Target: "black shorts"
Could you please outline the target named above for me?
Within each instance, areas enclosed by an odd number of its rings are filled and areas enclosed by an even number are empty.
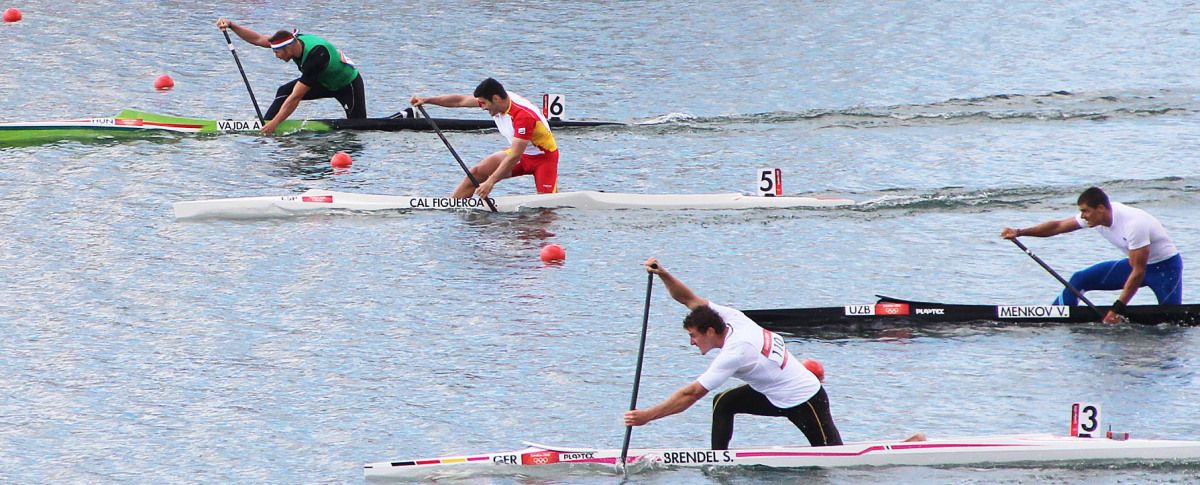
[[[750,414],[764,416],[783,416],[788,418],[807,438],[811,446],[834,446],[843,444],[830,412],[829,401],[823,387],[807,401],[796,406],[784,409],[775,406],[761,393],[753,389],[748,384],[722,392],[714,397],[711,439],[713,450],[726,450],[733,435],[734,414]]]
[[[361,73],[348,85],[337,91],[329,90],[319,84],[312,86],[302,99],[307,100],[330,98],[336,98],[342,106],[348,119],[357,119],[366,118],[365,90]],[[300,79],[298,78],[281,86],[277,91],[275,99],[265,115],[265,119],[270,120],[276,116],[286,100],[291,94],[295,85]]]

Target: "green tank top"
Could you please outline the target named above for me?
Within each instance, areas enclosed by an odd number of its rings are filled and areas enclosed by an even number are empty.
[[[305,63],[312,49],[318,46],[324,46],[330,54],[329,65],[318,75],[318,81],[323,87],[334,91],[339,90],[350,84],[359,74],[356,68],[346,60],[339,50],[323,38],[307,34],[301,34],[296,36],[303,44],[304,49],[300,61],[301,66]]]

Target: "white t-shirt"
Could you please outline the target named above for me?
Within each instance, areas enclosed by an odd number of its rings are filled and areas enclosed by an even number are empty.
[[[1093,228],[1102,236],[1128,256],[1129,251],[1149,246],[1148,264],[1160,262],[1178,254],[1178,250],[1169,237],[1166,230],[1158,220],[1143,210],[1128,206],[1118,202],[1110,202],[1112,209],[1112,224],[1108,227],[1100,225]],[[1076,221],[1081,228],[1088,228],[1087,223],[1080,214],[1076,214]]]
[[[704,373],[696,381],[707,390],[711,391],[721,386],[729,377],[735,377],[749,384],[751,388],[765,395],[772,404],[780,408],[791,408],[807,401],[820,390],[821,384],[815,376],[790,354],[782,337],[759,326],[738,310],[710,302],[709,307],[717,313],[726,324],[725,342],[719,353]]]

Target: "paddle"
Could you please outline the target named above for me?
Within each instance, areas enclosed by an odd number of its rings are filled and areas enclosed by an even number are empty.
[[[636,409],[637,405],[637,400],[640,384],[648,325],[648,321],[653,283],[654,274],[650,273],[648,276],[642,329],[634,382],[630,407],[631,411]],[[627,426],[621,453],[620,460],[623,473],[626,466],[626,460],[631,438],[633,426]],[[657,268],[657,264],[653,264],[651,268]]]
[[[456,151],[431,117],[430,118],[422,105],[416,105],[422,115],[428,121],[430,125],[440,138],[466,174],[469,179],[472,183],[474,187],[478,188],[480,184],[473,174],[472,174]],[[492,212],[498,212],[491,198],[484,198]]]
[[[261,124],[266,124],[245,72],[228,33],[228,29],[221,29],[227,41],[228,48],[234,58],[242,78],[248,91],[259,120]]]
[[[1037,256],[1015,237],[1010,240],[1025,253],[1033,259],[1082,301],[1088,305],[1102,320],[1106,316],[1100,310],[1077,289],[1061,276],[1047,264]]]

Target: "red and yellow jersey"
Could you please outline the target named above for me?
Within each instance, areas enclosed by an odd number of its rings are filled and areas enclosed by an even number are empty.
[[[529,155],[542,155],[557,151],[557,145],[546,119],[539,110],[529,100],[510,92],[509,97],[511,103],[507,112],[493,117],[495,123],[501,134],[508,138],[510,145],[516,138],[531,141],[524,152]]]

